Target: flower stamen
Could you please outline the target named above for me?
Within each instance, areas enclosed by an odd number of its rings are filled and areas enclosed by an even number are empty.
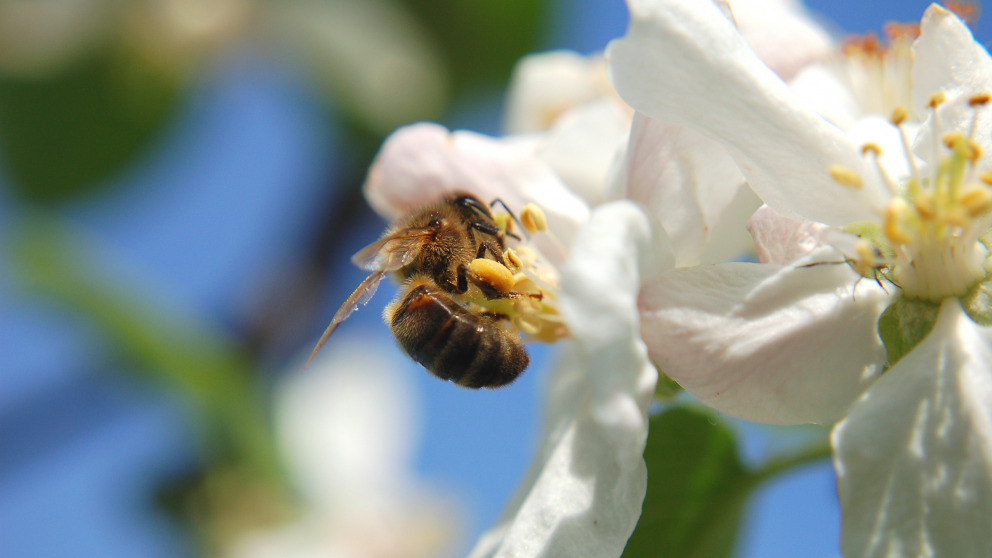
[[[848,258],[848,262],[862,277],[871,271],[888,270],[881,276],[901,289],[906,297],[938,302],[944,298],[964,296],[972,286],[986,278],[989,251],[979,239],[988,234],[992,219],[992,171],[978,175],[976,165],[982,155],[979,145],[974,139],[979,112],[992,102],[992,94],[975,94],[967,100],[975,113],[969,124],[967,133],[953,132],[941,135],[937,110],[947,99],[942,92],[931,96],[928,105],[932,113],[932,131],[940,141],[933,141],[935,155],[930,164],[932,171],[926,180],[919,175],[908,136],[903,128],[906,117],[904,109],[894,111],[890,122],[899,129],[910,175],[901,181],[894,181],[880,160],[881,149],[871,142],[862,147],[862,155],[872,159],[893,196],[884,211],[881,228],[874,234],[861,239],[866,244],[857,248],[856,253]]]

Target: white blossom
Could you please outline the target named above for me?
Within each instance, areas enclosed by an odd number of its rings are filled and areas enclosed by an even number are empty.
[[[913,52],[911,92],[893,97],[915,103],[896,111],[886,125],[870,107],[847,113],[841,129],[815,113],[817,103],[800,97],[760,61],[728,19],[710,2],[631,0],[632,22],[626,38],[612,43],[607,52],[611,74],[622,98],[649,117],[693,128],[721,142],[768,208],[756,213],[750,225],[762,263],[723,264],[664,273],[641,292],[643,334],[655,363],[688,390],[719,410],[753,420],[784,423],[841,421],[832,433],[843,513],[842,546],[846,556],[989,555],[991,424],[989,420],[989,302],[974,293],[988,282],[989,187],[983,174],[992,164],[987,94],[992,90],[992,60],[956,16],[936,5],[927,10]],[[940,312],[913,350],[890,362],[895,342],[883,347],[878,331],[883,311],[899,311],[895,303],[939,305]],[[912,328],[902,323],[895,331],[911,335]]]
[[[497,525],[481,538],[471,556],[619,556],[636,524],[644,497],[646,471],[642,456],[647,433],[647,413],[658,376],[640,339],[636,299],[643,280],[665,264],[659,254],[668,245],[637,206],[624,200],[592,208],[566,186],[548,164],[533,152],[534,138],[511,136],[500,140],[465,131],[449,132],[439,125],[423,123],[398,130],[384,144],[370,170],[365,189],[370,204],[389,219],[450,192],[465,191],[484,199],[501,199],[515,212],[526,203],[537,203],[548,215],[548,233],[532,235],[530,242],[544,253],[561,285],[553,295],[571,335],[549,380],[544,428],[535,460],[521,487]]]
[[[303,375],[297,362],[276,391],[274,410],[276,438],[293,488],[298,496],[300,510],[287,523],[247,534],[228,542],[222,555],[241,558],[309,557],[314,558],[429,558],[449,551],[459,532],[458,506],[452,497],[412,476],[412,463],[418,436],[418,410],[410,381],[403,372],[401,363],[358,336],[323,351]]]

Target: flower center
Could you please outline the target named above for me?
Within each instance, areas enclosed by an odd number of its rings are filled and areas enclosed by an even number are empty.
[[[518,244],[507,249],[503,256],[505,266],[491,260],[474,260],[469,271],[503,295],[491,298],[477,289],[471,289],[465,296],[468,303],[493,316],[512,329],[525,335],[532,340],[552,342],[566,336],[568,332],[556,306],[557,275],[553,267],[543,260],[538,252],[530,247],[524,237]],[[521,212],[520,225],[529,233],[546,232],[546,219],[539,207],[529,203]],[[512,230],[516,219],[506,211],[495,215],[495,220],[507,236],[518,237]]]
[[[880,40],[875,33],[847,38],[842,47],[843,56],[839,68],[864,113],[889,114],[898,106],[912,106],[911,88],[912,84],[912,45],[919,32],[919,24],[902,24],[889,22],[885,27],[885,40]]]
[[[986,262],[990,253],[986,245],[992,219],[992,174],[979,175],[974,166],[981,156],[980,147],[972,140],[978,111],[992,100],[990,94],[979,94],[968,99],[976,114],[968,134],[957,132],[946,134],[935,148],[928,175],[921,175],[909,146],[909,141],[902,126],[907,114],[898,108],[891,119],[902,133],[904,150],[911,170],[910,177],[897,184],[889,177],[878,161],[879,147],[868,144],[863,151],[874,159],[893,196],[885,209],[882,228],[873,235],[862,235],[872,246],[853,258],[856,269],[885,270],[882,276],[902,289],[906,297],[932,301],[963,296],[977,283],[989,275]],[[934,134],[940,136],[936,110],[944,101],[943,95],[933,95],[930,103]]]

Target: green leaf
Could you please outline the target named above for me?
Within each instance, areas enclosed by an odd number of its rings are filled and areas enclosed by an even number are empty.
[[[927,336],[932,329],[936,320],[940,305],[938,303],[900,297],[883,312],[878,323],[878,330],[882,341],[886,348],[888,365],[893,366]]]
[[[651,418],[649,436],[644,455],[648,470],[648,487],[641,518],[623,554],[624,558],[656,557],[701,558],[716,558],[732,556],[740,527],[745,504],[753,484],[750,476],[739,461],[733,432],[708,411],[684,407],[672,407]]]
[[[961,298],[961,302],[966,313],[977,323],[983,326],[992,326],[992,276],[974,286],[965,296]]]
[[[664,373],[660,368],[655,365],[658,371],[658,380],[655,391],[654,397],[658,402],[667,403],[672,401],[685,390],[680,385]]]
[[[175,76],[147,61],[136,61],[118,52],[105,51],[80,61],[58,75],[34,79],[6,77],[0,80],[0,156],[15,193],[22,199],[36,203],[50,203],[89,194],[112,183],[108,178],[146,150],[177,106],[181,83]]]
[[[806,429],[802,448],[769,459],[757,469],[745,468],[739,458],[734,432],[711,411],[695,407],[673,406],[651,417],[649,435],[644,454],[648,472],[648,486],[641,517],[623,554],[623,558],[723,558],[733,556],[746,505],[751,494],[765,482],[801,466],[827,458],[831,455],[826,429]]]
[[[453,0],[405,0],[405,2],[433,33],[447,59],[458,94],[481,87],[504,86],[513,66],[520,57],[532,51],[537,47],[539,35],[547,18],[547,2],[532,0],[501,0],[497,2]]]
[[[249,361],[243,353],[217,329],[190,312],[153,302],[160,299],[150,292],[140,290],[104,272],[106,265],[97,265],[105,259],[89,244],[82,241],[79,235],[48,219],[36,219],[16,233],[10,246],[13,257],[11,269],[22,285],[31,291],[70,307],[100,329],[121,358],[132,365],[125,370],[146,375],[192,397],[197,402],[203,420],[197,424],[206,427],[201,439],[206,458],[238,464],[266,477],[277,478],[279,470],[265,411],[251,381]]]

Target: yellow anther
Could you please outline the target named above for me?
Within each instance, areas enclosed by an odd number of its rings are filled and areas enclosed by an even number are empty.
[[[946,101],[946,94],[942,92],[938,92],[931,95],[927,104],[928,108],[936,108],[942,104]]]
[[[474,274],[475,278],[485,283],[500,293],[508,293],[513,287],[514,283],[513,274],[504,266],[493,260],[479,258],[472,261],[469,265],[469,271]]]
[[[908,113],[905,107],[899,106],[895,108],[890,119],[891,123],[897,126],[901,125],[908,117]]]
[[[881,147],[877,144],[869,142],[863,145],[861,149],[862,155],[866,155],[870,154],[876,157],[881,156],[882,151]]]
[[[829,172],[832,178],[839,184],[846,187],[855,188],[861,188],[863,184],[862,178],[852,169],[842,165],[834,164],[829,167]]]
[[[905,226],[905,219],[909,212],[909,207],[903,199],[899,198],[894,198],[890,203],[886,211],[883,227],[884,232],[886,236],[892,243],[897,245],[910,243],[913,238]]]
[[[992,195],[987,188],[979,187],[972,187],[962,192],[959,203],[969,217],[974,218],[987,213],[992,207]]]
[[[992,101],[992,94],[988,93],[980,93],[976,94],[969,98],[969,106],[973,107],[978,106],[982,106]]]
[[[542,232],[547,230],[547,221],[544,212],[536,205],[532,203],[528,203],[521,209],[521,223],[527,232]]]
[[[955,149],[956,145],[958,145],[960,141],[968,139],[960,132],[948,132],[942,137],[942,141],[945,146],[949,149]]]
[[[933,218],[936,213],[936,202],[931,192],[929,191],[922,191],[914,200],[915,209],[922,219],[927,220]]]
[[[494,215],[494,221],[499,228],[505,232],[512,233],[513,221],[511,216],[507,213],[498,213]]]
[[[987,171],[979,175],[979,179],[986,184],[992,185],[992,171]]]
[[[507,267],[513,271],[518,271],[523,268],[524,264],[523,262],[517,254],[512,248],[508,248],[503,254],[503,258],[507,265]]]
[[[970,220],[964,208],[960,206],[954,206],[949,209],[944,217],[944,220],[946,224],[952,227],[965,227],[969,224]]]

